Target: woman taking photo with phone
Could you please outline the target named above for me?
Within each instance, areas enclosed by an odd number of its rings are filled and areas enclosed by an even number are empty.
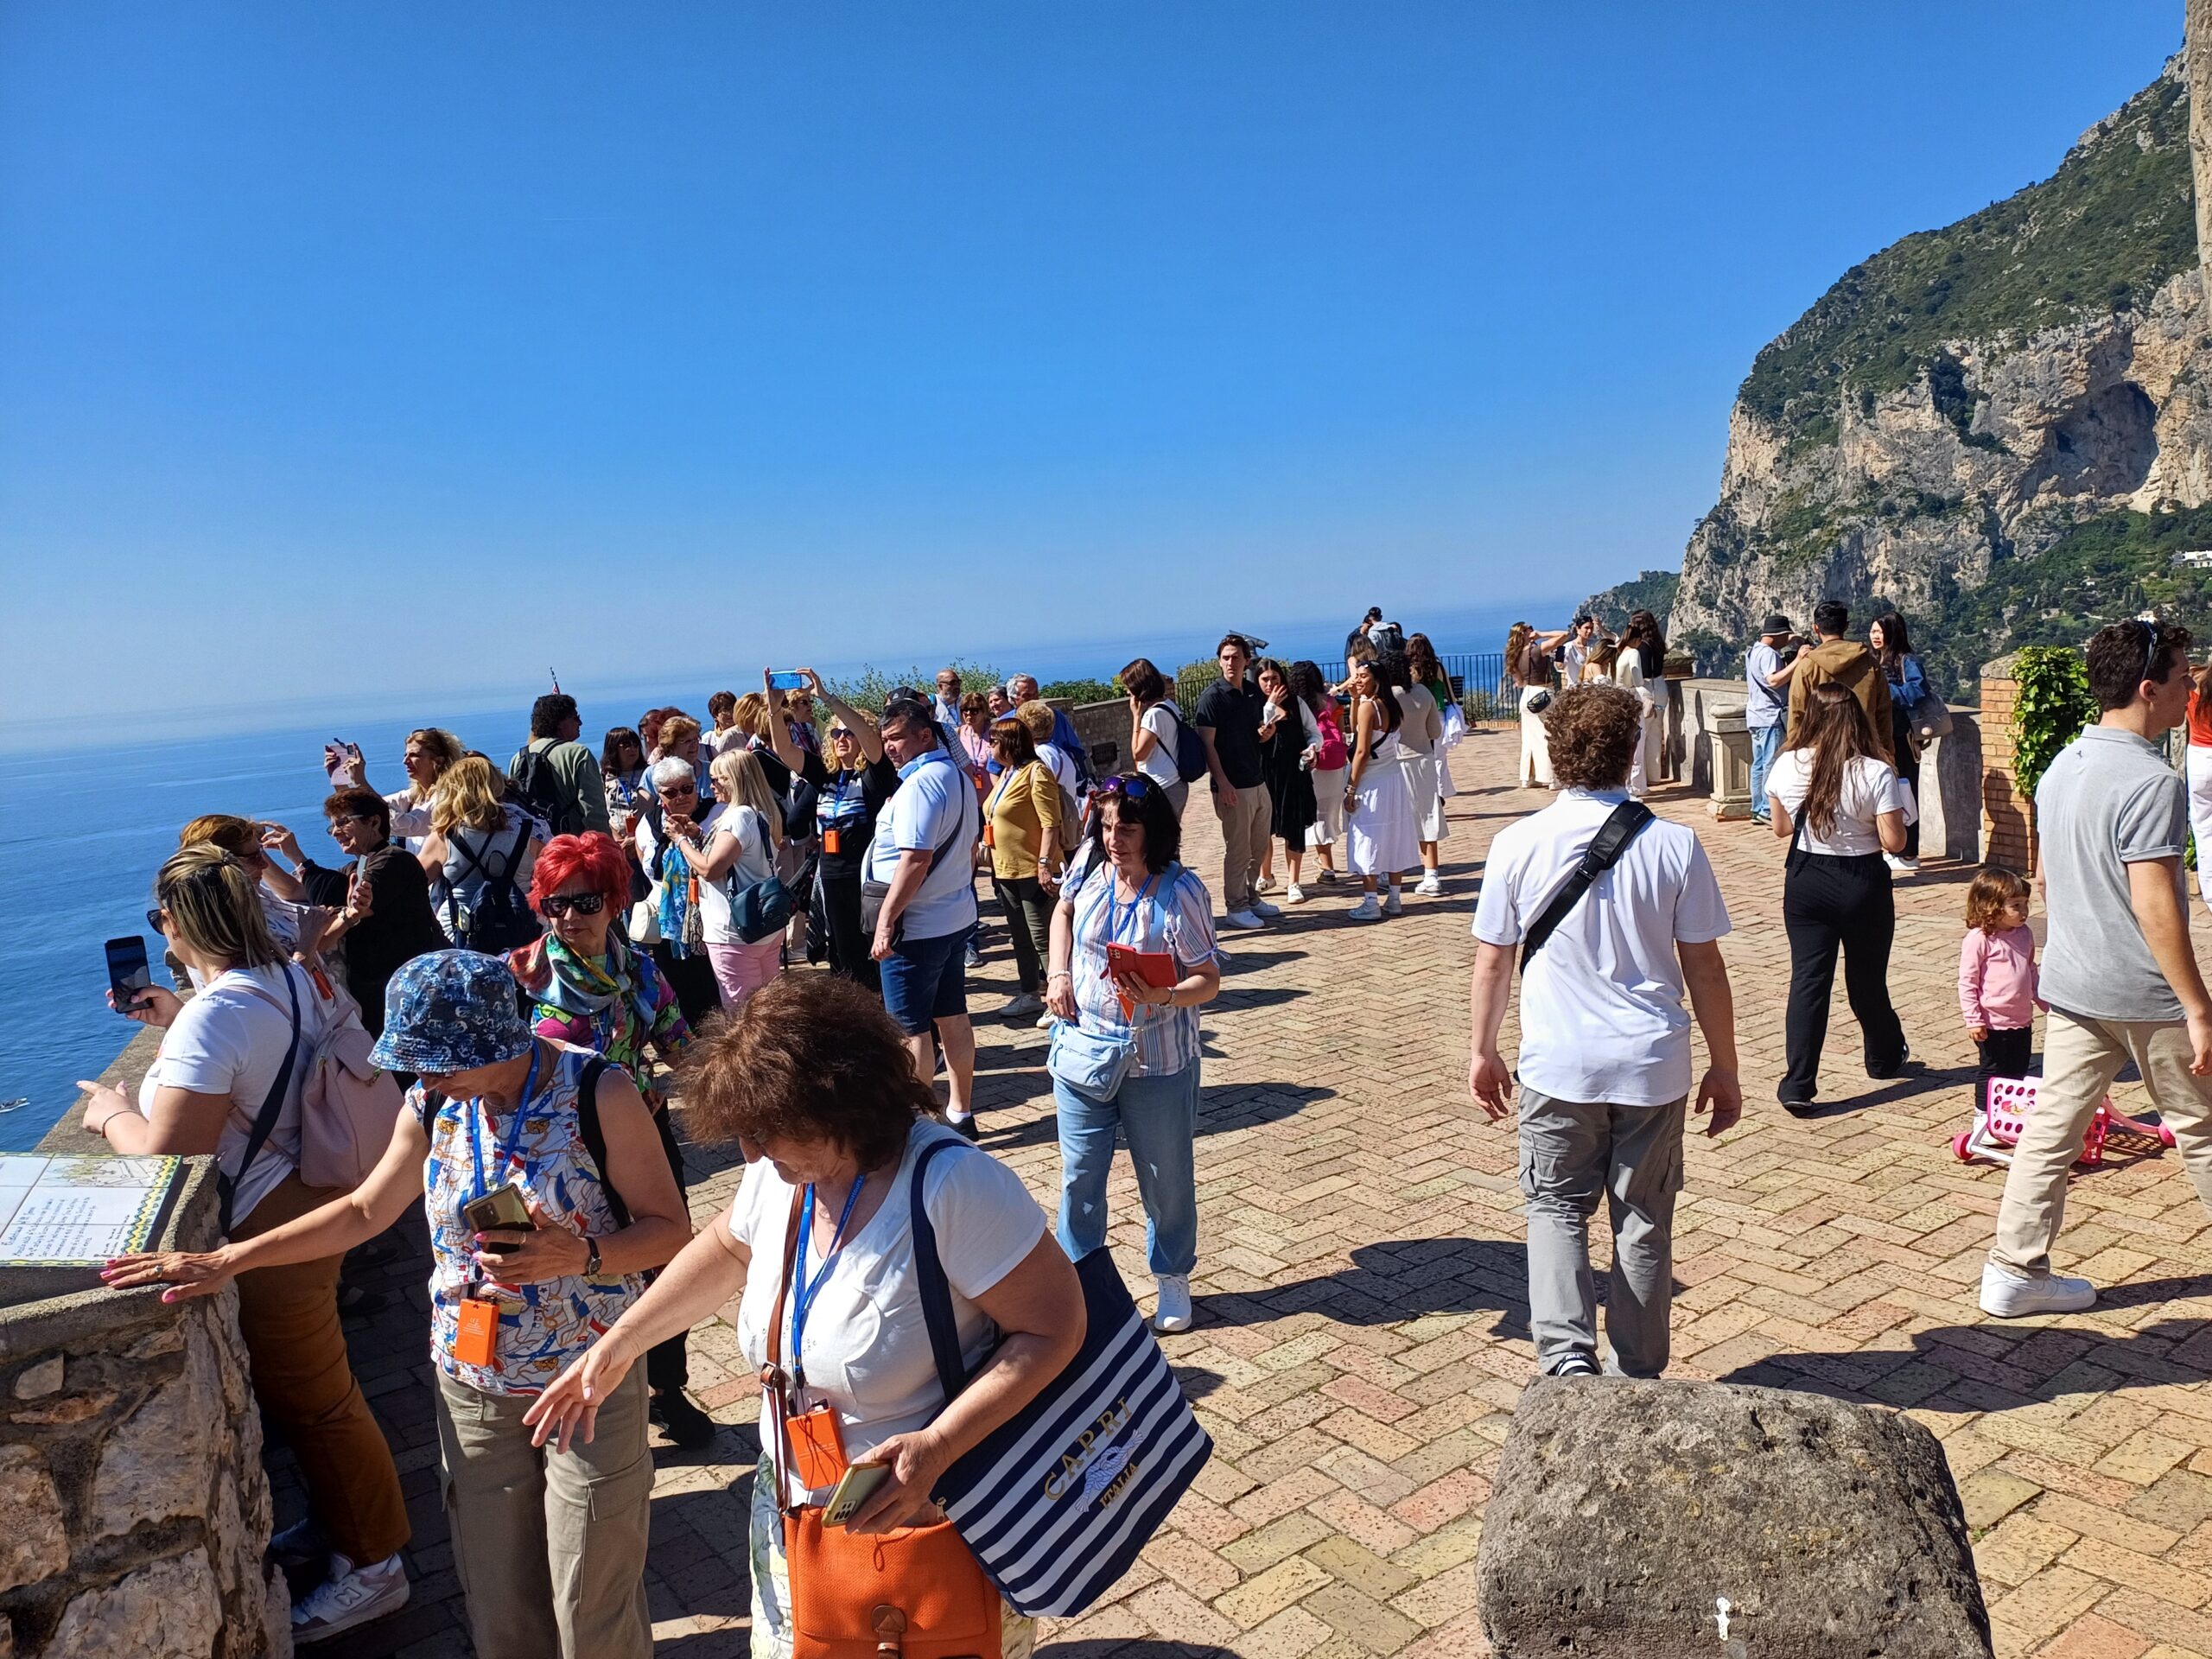
[[[222,849],[205,843],[177,852],[161,868],[149,919],[200,989],[188,1003],[160,986],[145,989],[131,1017],[164,1034],[134,1103],[112,1089],[88,1083],[85,1127],[121,1154],[214,1155],[225,1195],[226,1251],[244,1251],[326,1204],[333,1192],[306,1185],[298,1173],[302,1098],[308,1069],[299,1057],[337,1021],[343,1001],[326,1000],[309,972],[291,964],[267,931],[251,873]],[[410,1593],[399,1552],[410,1535],[404,1497],[390,1448],[352,1373],[336,1299],[344,1250],[381,1230],[381,1225],[354,1238],[251,1262],[238,1278],[238,1321],[257,1401],[296,1455],[308,1497],[309,1520],[271,1541],[279,1557],[297,1562],[328,1555],[327,1578],[293,1606],[294,1642],[312,1643],[398,1609]],[[134,1271],[110,1283],[151,1282]]]
[[[740,930],[734,907],[741,893],[774,876],[776,857],[783,844],[782,804],[770,790],[760,756],[750,749],[733,748],[717,756],[709,768],[721,804],[697,823],[685,821],[673,830],[671,846],[696,877],[702,939],[720,989],[723,1008],[733,1013],[780,971],[781,930],[749,942]]]
[[[650,1659],[652,1642],[643,1579],[652,1484],[645,1376],[620,1379],[600,1396],[596,1440],[547,1449],[536,1442],[524,1414],[541,1390],[639,1297],[648,1272],[670,1262],[690,1236],[687,1215],[650,1114],[629,1076],[595,1056],[535,1037],[518,1008],[517,982],[502,958],[453,950],[416,958],[395,976],[377,1063],[417,1075],[385,1154],[359,1189],[256,1236],[206,1252],[124,1256],[102,1272],[111,1287],[168,1283],[168,1300],[213,1294],[236,1274],[336,1257],[385,1230],[419,1198],[425,1206],[433,1251],[430,1327],[441,1454],[451,1535],[478,1659]],[[603,1164],[588,1147],[588,1116],[606,1148]],[[518,1205],[524,1224],[479,1224]]]
[[[880,968],[871,954],[871,940],[860,922],[862,865],[880,813],[899,785],[897,768],[887,759],[876,722],[823,687],[812,669],[802,669],[809,694],[830,709],[825,777],[817,791],[816,810],[820,853],[817,867],[831,970],[874,991],[880,990]]]
[[[312,903],[345,916],[352,906],[353,917],[343,931],[343,961],[347,988],[359,1006],[365,1027],[373,1034],[382,1031],[386,984],[400,964],[428,951],[445,948],[448,943],[431,902],[429,880],[417,860],[389,841],[390,808],[372,789],[358,787],[339,790],[323,804],[330,836],[352,861],[339,870],[327,869],[302,855],[296,857],[302,887]],[[296,855],[297,843],[288,836],[289,849]]]
[[[1058,1236],[1072,1261],[1106,1242],[1106,1191],[1118,1132],[1126,1136],[1146,1216],[1148,1264],[1156,1279],[1155,1329],[1187,1331],[1194,1319],[1188,1283],[1198,1258],[1194,1141],[1202,1051],[1198,1010],[1220,991],[1221,966],[1207,889],[1199,877],[1179,864],[1179,826],[1162,791],[1147,777],[1124,773],[1098,785],[1096,839],[1070,870],[1053,918],[1046,1002],[1056,1020],[1050,1057],[1062,1161]]]
[[[752,1612],[755,1654],[791,1652],[793,1614],[853,1587],[793,1573],[783,1510],[821,1510],[849,1468],[871,1463],[888,1469],[845,1525],[880,1541],[887,1558],[944,1522],[931,1491],[953,1461],[1029,1403],[1077,1352],[1086,1329],[1081,1285],[1019,1177],[938,1122],[933,1090],[917,1076],[901,1034],[874,997],[834,975],[785,976],[696,1042],[683,1074],[689,1122],[706,1139],[735,1141],[749,1160],[730,1208],[701,1232],[634,1306],[544,1390],[530,1412],[539,1440],[576,1447],[605,1431],[606,1401],[621,1396],[640,1356],[739,1298],[735,1325],[746,1367],[780,1373],[781,1385],[763,1391],[763,1459],[751,1488]],[[914,1159],[946,1141],[923,1180],[922,1204],[934,1230],[969,1385],[946,1404],[922,1307],[912,1202]],[[1025,1659],[1034,1645],[1035,1622],[999,1609],[1001,1659]]]

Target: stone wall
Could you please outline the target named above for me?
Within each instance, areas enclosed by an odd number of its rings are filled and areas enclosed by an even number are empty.
[[[288,1601],[282,1578],[262,1571],[272,1519],[258,1424],[237,1323],[235,1288],[214,1297],[164,1305],[158,1287],[120,1293],[97,1287],[0,1306],[0,1656],[130,1656],[130,1659],[257,1659],[290,1653]],[[213,1160],[197,1159],[160,1248],[205,1249],[216,1241]]]
[[[2013,713],[2017,688],[2012,674],[2013,658],[2010,654],[1984,666],[1980,683],[1982,719],[1980,799],[1987,861],[2026,874],[2033,872],[2035,861],[2032,803],[2018,797],[2013,786]]]

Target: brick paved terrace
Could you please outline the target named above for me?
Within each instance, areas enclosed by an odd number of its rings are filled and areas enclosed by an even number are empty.
[[[1489,837],[1547,797],[1510,786],[1516,738],[1497,729],[1459,747],[1445,893],[1378,925],[1345,923],[1346,891],[1328,887],[1262,936],[1232,936],[1225,991],[1210,1012],[1198,1155],[1202,1226],[1198,1329],[1165,1343],[1219,1450],[1192,1493],[1108,1603],[1047,1631],[1048,1649],[1087,1659],[1195,1649],[1268,1659],[1452,1658],[1486,1653],[1473,1613],[1475,1557],[1490,1475],[1531,1363],[1513,1134],[1474,1112],[1465,1093],[1468,920]],[[1948,1138],[1968,1120],[1972,1057],[1953,992],[1967,868],[1931,861],[1903,886],[1892,986],[1921,1070],[1886,1084],[1864,1079],[1840,980],[1818,1120],[1794,1122],[1775,1105],[1788,951],[1779,915],[1782,848],[1766,831],[1709,821],[1702,801],[1675,788],[1653,803],[1706,839],[1737,926],[1723,944],[1736,988],[1748,1116],[1722,1141],[1693,1140],[1679,1224],[1675,1375],[1798,1387],[1910,1411],[1942,1439],[1964,1497],[2001,1655],[2081,1659],[2212,1659],[2212,1238],[2175,1157],[2131,1148],[2075,1182],[2061,1262],[2107,1287],[2093,1313],[1996,1325],[1973,1301],[2004,1172],[1955,1161]],[[694,1334],[694,1389],[724,1427],[704,1455],[660,1446],[649,1582],[661,1655],[715,1659],[747,1647],[746,1507],[755,1456],[753,1387],[721,1322]],[[468,1651],[438,1497],[418,1256],[384,1270],[395,1305],[353,1327],[355,1363],[398,1448],[416,1520],[414,1604],[322,1652],[426,1658]],[[1058,1169],[1039,1031],[979,1020],[979,1091],[988,1146],[1052,1207]],[[1120,1265],[1143,1299],[1142,1215],[1124,1161],[1114,1191]],[[695,1148],[694,1214],[703,1223],[723,1205],[739,1173],[730,1155]],[[1202,804],[1192,807],[1188,861],[1218,888],[1218,838]],[[1012,987],[1003,931],[995,927],[976,1007],[993,1008]],[[296,1487],[280,1487],[279,1523],[300,1512]],[[2132,1084],[2117,1103],[2146,1107]]]

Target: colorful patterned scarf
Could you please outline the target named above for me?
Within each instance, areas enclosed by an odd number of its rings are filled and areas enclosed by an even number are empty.
[[[660,899],[658,918],[661,937],[675,957],[683,960],[703,950],[696,913],[696,877],[671,836],[661,849],[657,867]]]

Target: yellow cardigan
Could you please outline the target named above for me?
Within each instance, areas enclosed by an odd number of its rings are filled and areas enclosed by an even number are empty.
[[[1057,870],[1062,860],[1056,839],[1063,814],[1059,785],[1048,767],[1042,761],[1033,761],[1001,778],[988,801],[991,810],[992,864],[995,876],[1005,880],[1036,877],[1041,867]]]

